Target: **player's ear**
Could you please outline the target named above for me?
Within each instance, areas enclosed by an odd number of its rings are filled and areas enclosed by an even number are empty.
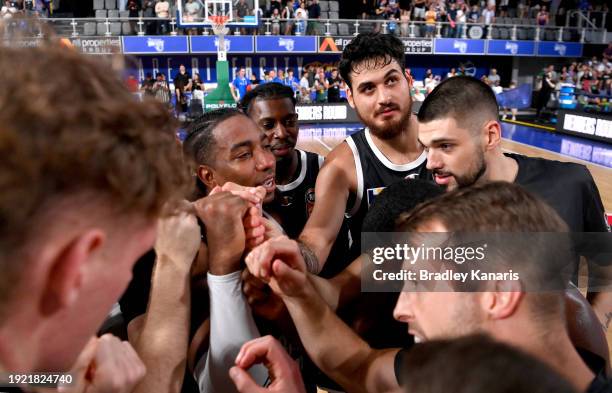
[[[208,190],[211,190],[219,184],[216,178],[215,172],[212,168],[207,165],[199,165],[197,171],[197,175],[200,181],[206,186]]]
[[[48,258],[49,269],[47,274],[44,292],[40,304],[42,312],[47,315],[56,313],[71,306],[77,299],[81,290],[85,272],[91,262],[102,246],[106,238],[104,231],[98,228],[90,228],[74,235],[56,248],[47,250],[41,257]]]
[[[484,128],[486,148],[488,150],[494,149],[500,145],[502,136],[501,131],[501,124],[497,121],[489,121],[485,124]]]
[[[407,70],[405,70],[404,73],[406,78],[408,82],[409,87],[412,87],[413,85],[413,79],[411,75],[409,74]]]
[[[354,102],[352,94],[352,88],[349,87],[346,91],[347,99],[347,100],[349,104],[352,108],[355,108]]]

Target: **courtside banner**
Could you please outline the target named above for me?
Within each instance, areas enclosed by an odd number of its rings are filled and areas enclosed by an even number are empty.
[[[225,36],[224,40],[225,42],[225,49],[227,53],[254,53],[254,40],[252,36]],[[218,37],[214,36],[190,36],[190,43],[191,53],[217,53],[218,49]]]
[[[485,55],[485,40],[457,39],[447,38],[434,39],[434,48],[435,54],[445,54],[468,55]]]
[[[319,53],[341,53],[347,45],[351,42],[354,37],[352,36],[347,36],[327,37],[322,36],[318,37],[319,43]],[[403,43],[405,47],[405,54],[433,54],[433,40],[424,38],[414,38],[398,37]]]
[[[557,114],[557,122],[556,131],[562,133],[568,134],[605,142],[612,143],[612,115],[600,113],[595,114],[577,111],[571,111],[559,110]]]
[[[318,48],[317,37],[313,36],[256,36],[256,52],[261,53],[316,53]]]
[[[189,53],[189,49],[188,36],[122,36],[123,46],[123,50],[125,54],[185,54]]]
[[[522,41],[500,40],[489,40],[487,50],[487,54],[491,55],[506,56],[534,56],[536,51],[536,46],[534,41]]]
[[[401,291],[416,292],[480,292],[490,290],[534,292],[564,291],[571,282],[577,283],[579,256],[587,258],[589,265],[589,288],[592,284],[595,291],[611,291],[612,232],[587,233],[536,232],[524,233],[494,232],[472,232],[426,233],[422,232],[374,233],[363,233],[361,238],[362,255],[361,292],[397,292]],[[374,190],[379,194],[385,190]]]
[[[78,36],[80,37],[70,38],[70,41],[73,46],[82,52],[88,54],[104,54],[121,53],[122,49],[121,37],[96,37]]]
[[[298,114],[298,121],[301,123],[357,123],[360,121],[354,109],[350,107],[347,103],[324,103],[320,104],[300,104],[296,105],[296,111]]]
[[[563,57],[581,57],[583,50],[583,44],[579,43],[567,42],[545,42],[539,41],[537,47],[537,55],[540,56]]]

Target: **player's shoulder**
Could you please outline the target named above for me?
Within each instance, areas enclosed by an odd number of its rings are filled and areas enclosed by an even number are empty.
[[[524,173],[530,175],[545,176],[552,181],[563,182],[592,182],[592,177],[588,169],[585,165],[573,162],[565,162],[535,157],[531,157],[517,154],[507,153],[506,155],[515,159],[519,165],[519,173]]]

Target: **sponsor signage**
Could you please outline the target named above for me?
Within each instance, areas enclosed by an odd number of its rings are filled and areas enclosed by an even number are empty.
[[[594,114],[572,111],[558,111],[557,132],[570,134],[607,142],[612,144],[612,116],[601,114]]]
[[[227,53],[254,53],[254,41],[252,36],[225,36],[224,40],[225,44],[225,49]],[[213,35],[209,36],[190,36],[191,49],[191,53],[217,53],[218,47],[218,37]]]
[[[319,104],[297,105],[295,110],[298,114],[298,121],[301,123],[309,123],[313,122],[320,123],[339,123],[346,122],[351,123],[356,122],[360,122],[354,110],[346,103],[326,103],[324,104]]]
[[[80,51],[87,54],[102,54],[121,53],[122,49],[120,37],[93,37],[79,36],[81,37],[70,38],[71,45]]]
[[[346,36],[328,37],[320,36],[318,39],[318,48],[319,53],[341,53],[346,46],[351,42],[354,37],[352,36]],[[405,54],[433,54],[433,39],[399,37],[405,47]]]
[[[485,55],[485,40],[460,39],[446,38],[434,39],[434,50],[436,54],[446,54],[469,55]]]
[[[545,56],[568,57],[582,57],[583,46],[581,43],[567,42],[548,42],[540,41],[538,44],[537,56]]]
[[[534,56],[535,54],[536,46],[534,41],[522,41],[500,40],[488,40],[487,54],[491,55],[508,56]]]
[[[185,54],[189,53],[188,36],[122,36],[124,54],[172,54],[181,53]]]
[[[318,48],[317,45],[317,36],[256,36],[256,51],[259,53],[316,53]]]

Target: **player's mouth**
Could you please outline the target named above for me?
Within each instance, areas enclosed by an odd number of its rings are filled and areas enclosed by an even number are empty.
[[[272,146],[272,151],[274,155],[284,156],[290,153],[292,148],[289,144],[283,144],[281,145],[276,145]]]
[[[381,110],[377,111],[376,115],[385,118],[390,117],[395,115],[395,114],[399,112],[399,108],[395,106],[388,106],[390,107],[386,107]]]
[[[435,182],[439,185],[448,185],[452,179],[454,177],[450,174],[446,174],[436,173],[434,175]]]
[[[269,176],[261,183],[257,185],[262,186],[265,188],[267,194],[274,193],[276,188],[275,177],[273,176]]]

